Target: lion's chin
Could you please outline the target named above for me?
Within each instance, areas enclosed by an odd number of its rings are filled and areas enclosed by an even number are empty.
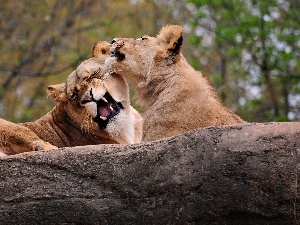
[[[94,119],[94,123],[95,121],[98,125],[100,129],[105,130],[107,126],[114,118],[114,117],[118,115],[124,107],[123,106],[120,102],[115,101],[109,93],[106,93],[100,100],[96,102],[97,104],[97,115]]]

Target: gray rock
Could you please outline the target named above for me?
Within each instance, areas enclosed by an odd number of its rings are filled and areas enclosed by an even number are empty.
[[[131,145],[106,145],[66,148],[50,151],[26,153],[5,158],[0,161],[0,224],[115,224],[256,224],[300,224],[300,201],[298,191],[300,140],[300,123],[270,123],[266,124],[249,124],[201,129],[170,138],[150,143]]]

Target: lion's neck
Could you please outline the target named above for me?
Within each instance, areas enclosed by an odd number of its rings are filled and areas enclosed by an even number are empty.
[[[44,116],[37,120],[33,122],[28,122],[21,124],[27,127],[34,132],[42,139],[58,147],[71,146],[71,141],[69,140],[69,136],[66,132],[64,128],[66,122],[62,119],[64,116],[67,121],[69,119],[64,110],[63,109],[63,105],[59,103],[52,109],[52,111],[48,113]],[[72,132],[73,128],[69,131]]]
[[[180,85],[181,76],[182,76],[179,65],[181,63],[186,62],[183,56],[179,58],[179,62],[166,66],[165,62],[162,62],[153,66],[152,69],[148,70],[147,76],[145,76],[144,80],[141,80],[137,86],[138,103],[147,108],[155,104],[162,99],[169,99],[175,96],[177,94],[173,91],[176,90],[176,86]],[[186,66],[190,66],[187,63]]]

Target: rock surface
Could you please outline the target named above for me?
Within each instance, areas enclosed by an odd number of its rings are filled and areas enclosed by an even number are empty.
[[[160,141],[134,145],[115,145],[87,146],[54,150],[50,151],[26,153],[5,158],[0,161],[0,224],[126,224],[266,224],[300,224],[300,200],[298,180],[300,166],[300,123],[269,123],[265,124],[249,124],[201,129]]]

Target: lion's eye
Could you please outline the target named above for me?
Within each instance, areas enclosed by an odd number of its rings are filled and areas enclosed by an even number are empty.
[[[74,101],[77,97],[77,92],[76,94],[75,92],[70,95],[70,100]]]
[[[75,88],[73,92],[71,93],[73,94],[70,94],[69,98],[71,101],[75,101],[77,99],[79,90],[76,88]]]
[[[143,36],[137,39],[135,39],[139,41],[146,40],[147,40],[147,36]]]

